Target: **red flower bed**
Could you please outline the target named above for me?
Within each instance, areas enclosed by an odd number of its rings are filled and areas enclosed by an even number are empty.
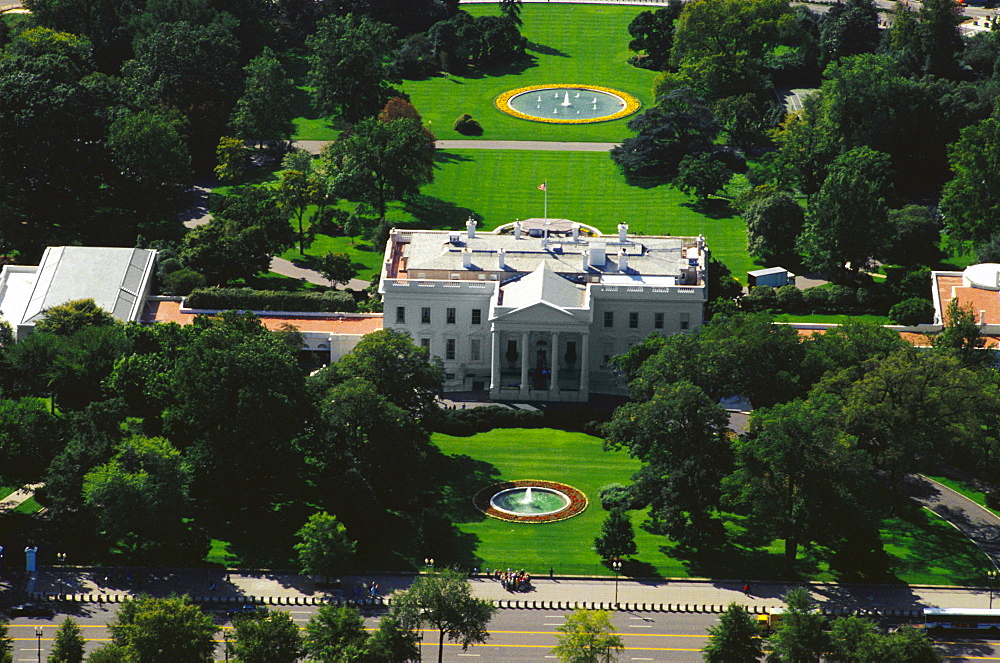
[[[588,499],[583,492],[571,486],[556,482],[540,480],[515,480],[491,485],[479,491],[474,498],[474,503],[477,509],[490,517],[510,522],[527,523],[546,523],[562,521],[582,513],[588,507]],[[498,492],[509,489],[529,486],[556,490],[566,495],[570,501],[569,505],[556,512],[543,515],[518,515],[504,512],[492,507],[491,500]]]

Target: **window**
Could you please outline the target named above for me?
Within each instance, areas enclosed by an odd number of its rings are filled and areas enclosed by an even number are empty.
[[[420,338],[420,344],[421,348],[430,356],[431,342],[431,338]]]
[[[456,320],[456,308],[446,308],[446,324],[455,324]]]
[[[482,321],[482,309],[473,309],[471,316],[471,324],[476,325],[480,325]]]
[[[614,311],[606,311],[604,314],[604,328],[610,328],[614,326]]]
[[[602,342],[602,361],[601,363],[602,367],[606,367],[609,363],[614,354],[614,342],[611,340],[606,340]]]
[[[405,307],[400,306],[396,308],[396,324],[405,324]]]
[[[664,329],[664,314],[661,312],[657,313],[654,313],[654,328],[659,329]]]
[[[629,328],[634,329],[638,328],[639,324],[639,316],[638,312],[629,312]]]
[[[456,339],[450,338],[452,339],[446,339],[446,345],[445,360],[454,360],[456,353]]]
[[[685,330],[689,329],[690,319],[690,314],[686,313],[680,313],[680,329]]]
[[[421,307],[421,324],[430,324],[431,320],[431,311],[430,307]]]
[[[470,346],[470,361],[481,361],[481,339],[471,339]]]

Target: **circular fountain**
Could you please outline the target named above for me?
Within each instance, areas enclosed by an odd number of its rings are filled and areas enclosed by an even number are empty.
[[[505,113],[519,118],[538,122],[575,124],[608,121],[627,116],[639,109],[640,103],[635,97],[624,92],[604,87],[554,84],[555,85],[533,86],[511,90],[500,95],[495,102],[498,109]]]
[[[474,499],[475,506],[487,516],[509,522],[530,523],[541,523],[561,521],[579,514],[587,508],[588,502],[586,495],[574,487],[561,483],[539,480],[515,480],[491,485],[479,491]]]
[[[567,507],[570,503],[570,498],[560,491],[548,488],[528,486],[523,488],[514,488],[503,490],[493,495],[489,502],[493,507],[503,512],[518,515],[545,515],[555,513]]]

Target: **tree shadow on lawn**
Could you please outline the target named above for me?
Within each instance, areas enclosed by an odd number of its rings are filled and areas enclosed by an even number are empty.
[[[541,54],[568,58],[571,57],[569,54],[552,47],[529,41],[526,46],[526,50]]]
[[[473,498],[481,489],[498,482],[501,474],[497,467],[488,462],[476,459],[466,455],[446,455],[435,448],[427,464],[433,468],[433,473],[428,477],[428,481],[439,487],[442,503],[442,513],[454,523],[480,522],[487,517],[473,505]]]
[[[474,161],[474,158],[469,156],[451,153],[443,150],[435,150],[434,159],[435,164],[446,164],[468,162]]]
[[[435,197],[419,194],[404,201],[403,209],[417,220],[409,227],[440,229],[464,229],[466,220],[471,217],[483,218],[470,208],[459,206],[449,201],[445,201]]]
[[[718,220],[731,218],[737,214],[731,205],[731,201],[719,198],[713,198],[706,200],[690,201],[681,203],[681,206],[690,209],[699,214],[709,218]]]
[[[519,61],[495,67],[486,67],[475,69],[470,69],[460,76],[463,78],[475,80],[487,78],[498,78],[506,76],[515,76],[520,75],[527,70],[539,66],[536,57],[530,55]]]

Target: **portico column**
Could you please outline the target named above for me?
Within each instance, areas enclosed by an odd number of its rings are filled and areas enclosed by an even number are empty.
[[[552,331],[552,346],[551,379],[550,390],[557,394],[559,393],[559,385],[558,381],[559,371],[559,331]]]
[[[494,327],[491,332],[491,341],[492,345],[491,356],[491,365],[490,388],[490,392],[498,392],[501,384],[500,346],[501,342],[500,335],[497,329]]]
[[[589,333],[585,332],[582,335],[582,360],[579,389],[584,401],[589,398],[589,383],[590,361],[589,357],[590,353]]]
[[[522,394],[526,395],[529,387],[528,382],[528,354],[529,332],[522,332],[521,341],[521,380],[520,387]]]

